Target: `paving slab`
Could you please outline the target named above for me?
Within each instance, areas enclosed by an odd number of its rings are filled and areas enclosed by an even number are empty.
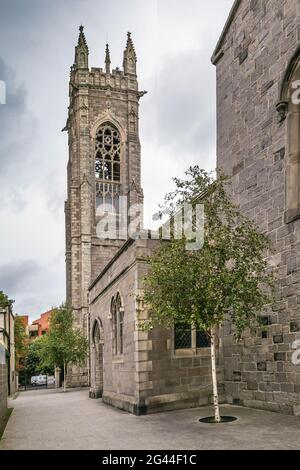
[[[222,406],[222,414],[235,416],[239,418],[234,422],[219,425],[199,423],[199,418],[211,415],[212,407],[206,407],[153,414],[138,417],[106,405],[100,400],[88,399],[88,390],[83,390],[72,390],[64,393],[60,390],[41,390],[21,392],[10,404],[14,409],[0,444],[0,450],[77,449],[97,450],[156,449],[169,450],[200,449],[300,449],[300,418],[293,416],[229,405]]]

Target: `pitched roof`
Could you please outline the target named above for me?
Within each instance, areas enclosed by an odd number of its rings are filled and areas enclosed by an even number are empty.
[[[216,65],[218,61],[221,57],[223,55],[221,49],[225,38],[233,20],[234,19],[238,9],[242,2],[242,0],[235,0],[228,17],[219,39],[216,46],[212,56],[211,60],[214,65]]]

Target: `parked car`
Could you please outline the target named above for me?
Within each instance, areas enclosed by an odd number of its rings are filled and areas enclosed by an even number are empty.
[[[54,385],[55,383],[55,377],[53,376],[49,376],[41,374],[40,375],[34,376],[31,377],[31,384],[32,386],[43,385]]]
[[[41,374],[37,376],[32,376],[31,379],[31,385],[35,386],[38,385],[46,385],[47,383],[47,376]]]
[[[38,376],[32,376],[31,379],[31,385],[36,385],[37,384]]]
[[[47,383],[47,376],[45,375],[41,375],[41,374],[37,377],[37,381],[36,384],[39,385],[46,385]]]

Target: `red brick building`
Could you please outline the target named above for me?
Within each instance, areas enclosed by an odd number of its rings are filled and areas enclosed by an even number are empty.
[[[52,312],[52,310],[49,310],[48,312],[42,313],[38,319],[32,322],[32,323],[29,327],[29,335],[30,339],[34,339],[43,335],[48,332],[49,328],[49,323]]]

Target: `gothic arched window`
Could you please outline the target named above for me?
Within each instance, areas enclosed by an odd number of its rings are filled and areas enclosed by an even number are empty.
[[[120,294],[118,293],[115,299],[113,296],[111,303],[112,331],[113,329],[113,354],[118,355],[123,354],[123,346],[124,340],[123,342],[124,320],[124,308],[123,310]]]
[[[118,326],[118,352],[119,354],[123,354],[123,326],[124,314],[121,302],[121,298],[119,294],[118,293],[116,300],[116,310]]]
[[[117,129],[113,124],[107,122],[102,124],[98,130],[96,135],[95,148],[95,175],[97,180],[112,181],[120,182],[120,153],[121,143],[119,131]]]
[[[117,326],[116,304],[115,300],[116,299],[112,298],[111,303],[111,309],[112,325],[113,339],[112,337],[113,354],[116,355],[117,353],[117,339],[118,335]]]
[[[288,223],[300,218],[300,46],[292,58],[286,71],[281,90],[280,101],[277,105],[277,110],[279,113],[279,119],[282,123],[286,118],[287,128],[286,175],[286,192],[285,203],[286,207],[285,216],[285,221]]]
[[[94,345],[98,345],[100,341],[100,329],[98,323],[96,322],[94,327],[93,334],[93,341]]]

